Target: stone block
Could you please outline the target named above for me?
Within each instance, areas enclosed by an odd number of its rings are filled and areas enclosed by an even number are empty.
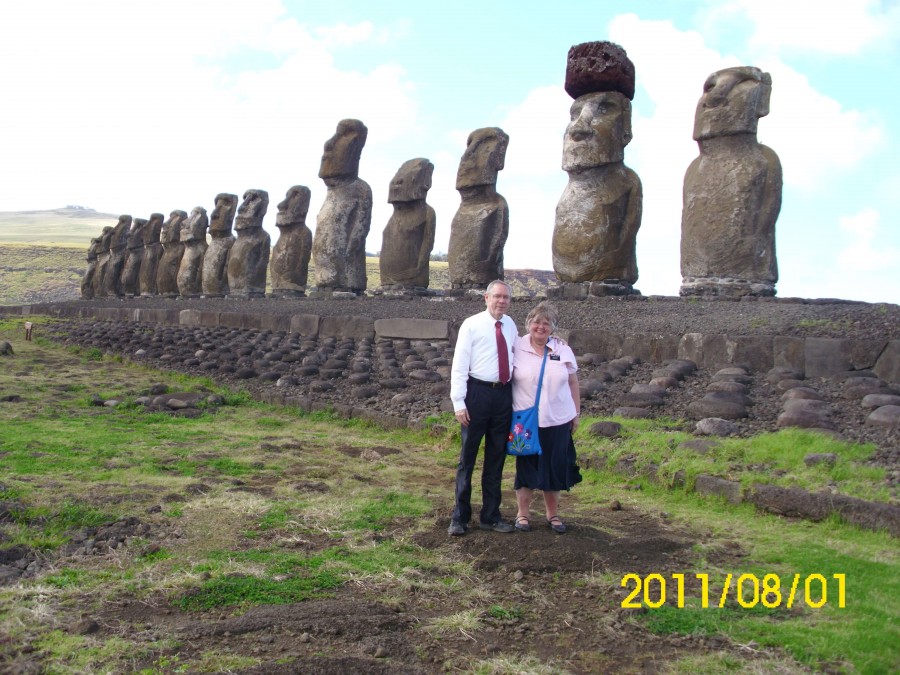
[[[569,344],[573,351],[580,354],[589,353],[595,353],[608,360],[620,357],[623,353],[622,348],[624,338],[622,334],[604,330],[573,329],[569,333]]]
[[[885,350],[886,343],[882,341],[838,339],[834,338],[807,338],[805,345],[805,370],[807,377],[829,377],[836,374],[868,369],[874,367]]]
[[[318,337],[321,318],[319,315],[311,314],[295,314],[290,317],[290,325],[289,329],[291,333],[295,333],[307,337]]]
[[[742,493],[740,483],[717,477],[703,474],[696,476],[695,487],[695,491],[699,494],[724,497],[729,503],[738,504],[742,501]]]
[[[773,336],[758,335],[751,336],[726,336],[726,352],[729,363],[738,363],[745,364],[755,371],[767,371],[773,367],[774,359]]]
[[[801,373],[805,373],[805,338],[782,336],[773,336],[773,361],[774,367],[779,367],[792,370]]]
[[[677,358],[691,360],[700,367],[709,368],[717,368],[729,362],[727,350],[727,339],[725,335],[715,334],[688,333],[682,336],[678,345]]]
[[[887,345],[878,358],[874,367],[874,372],[882,379],[890,383],[900,383],[900,340],[892,340]]]
[[[200,321],[201,317],[200,318],[201,313],[200,310],[192,309],[187,309],[179,311],[179,322],[180,326],[195,327],[202,325]]]
[[[423,340],[439,340],[448,339],[450,333],[449,322],[441,320],[396,318],[392,319],[375,319],[374,324],[374,329],[377,337],[414,339]]]
[[[260,316],[261,330],[268,330],[274,332],[289,332],[291,325],[291,317],[283,315],[267,314]]]
[[[375,334],[374,321],[366,317],[354,316],[340,316],[336,317],[322,317],[319,326],[319,337],[352,337],[357,339],[366,338],[374,338]]]
[[[630,333],[623,337],[621,345],[621,353],[638,357],[647,362],[654,363],[661,363],[667,360],[677,358],[678,353],[679,335],[666,335],[650,333]]]

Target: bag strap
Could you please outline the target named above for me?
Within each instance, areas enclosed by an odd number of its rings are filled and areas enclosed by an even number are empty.
[[[544,353],[540,372],[536,394],[534,407],[537,409],[539,405],[539,402],[542,386],[543,377],[549,349],[546,344],[544,348]]]

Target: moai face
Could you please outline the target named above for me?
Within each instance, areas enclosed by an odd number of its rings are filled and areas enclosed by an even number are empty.
[[[720,70],[710,75],[704,85],[704,92],[698,102],[695,115],[693,138],[698,141],[719,136],[757,133],[758,119],[768,114],[771,90],[771,76],[754,67],[738,67]]]
[[[100,237],[91,239],[87,254],[87,262],[96,261],[101,245],[101,238]]]
[[[325,143],[318,176],[323,179],[343,177],[358,177],[360,156],[367,138],[367,128],[360,120],[346,119],[339,122],[335,135]]]
[[[622,162],[624,158],[624,148],[632,139],[631,122],[631,103],[623,94],[613,91],[606,91],[583,95],[574,101],[570,109],[570,120],[564,136],[562,169],[568,172],[578,171],[613,163]]]
[[[200,241],[205,239],[208,222],[207,212],[203,207],[197,206],[192,211],[189,217],[182,221],[180,238],[182,242]]]
[[[144,232],[148,223],[148,219],[135,218],[132,223],[128,241],[128,249],[135,249],[144,246]]]
[[[215,205],[210,217],[209,230],[211,234],[216,233],[230,233],[232,228],[233,223],[238,204],[238,200],[237,195],[228,193],[221,193],[215,197]]]
[[[431,187],[434,165],[426,159],[419,158],[406,161],[400,168],[390,182],[388,203],[417,201],[425,199],[428,191]]]
[[[310,189],[305,186],[294,186],[289,188],[284,199],[277,205],[276,226],[280,227],[293,224],[301,224],[305,223],[309,208],[311,195]]]
[[[150,217],[149,221],[144,230],[144,245],[151,245],[160,241],[162,227],[164,218],[162,214],[158,213],[153,213]]]
[[[467,142],[467,147],[460,161],[457,178],[456,190],[484,185],[494,185],[497,181],[497,173],[504,168],[506,151],[508,146],[509,136],[499,128],[484,128],[473,131],[469,136]]]
[[[246,191],[243,196],[243,200],[238,210],[234,228],[236,230],[242,230],[254,228],[261,228],[263,219],[267,211],[268,205],[268,193],[263,190],[252,189]]]
[[[107,226],[102,229],[100,240],[99,251],[101,253],[109,253],[111,241],[114,234],[114,228],[111,226]]]
[[[180,238],[181,222],[188,216],[183,210],[175,210],[170,213],[170,217],[163,224],[160,236],[160,242],[163,244],[169,244],[179,242]]]

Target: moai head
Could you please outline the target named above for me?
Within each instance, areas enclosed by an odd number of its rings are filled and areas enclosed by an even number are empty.
[[[768,114],[771,91],[771,76],[755,67],[734,67],[717,71],[709,76],[704,85],[704,92],[698,102],[695,115],[693,138],[698,141],[716,137],[741,134],[753,134],[757,133],[758,119]]]
[[[114,228],[114,232],[110,244],[112,250],[124,249],[127,245],[129,233],[132,223],[132,216],[123,214],[119,216],[117,224]]]
[[[570,120],[564,136],[562,168],[568,172],[575,172],[624,160],[624,148],[632,138],[631,115],[631,101],[618,91],[605,91],[582,95],[574,101],[570,109]]]
[[[502,129],[495,127],[477,129],[472,132],[467,139],[467,146],[461,158],[458,170],[456,186],[456,190],[483,185],[492,185],[496,184],[498,172],[504,168],[505,156],[509,141],[509,137]]]
[[[358,178],[360,156],[367,138],[367,128],[361,121],[353,119],[344,119],[338,123],[336,133],[325,143],[318,176],[323,179],[346,177]]]
[[[180,241],[181,227],[182,221],[187,218],[186,212],[182,210],[175,210],[170,213],[170,217],[163,223],[160,236],[160,243],[167,244],[176,243]]]
[[[180,239],[182,242],[205,241],[206,233],[208,225],[208,219],[206,209],[197,205],[192,211],[189,217],[182,221],[181,226]]]
[[[263,219],[267,211],[268,205],[268,194],[265,190],[251,189],[245,192],[243,196],[243,201],[238,209],[234,227],[236,231],[262,227]]]
[[[209,228],[209,232],[213,235],[225,233],[230,234],[238,204],[238,200],[237,195],[228,193],[221,193],[216,196],[214,208],[210,217]]]
[[[308,213],[311,196],[311,192],[307,186],[298,185],[289,188],[284,199],[277,205],[276,226],[281,227],[297,224],[304,224]]]
[[[418,201],[426,198],[428,192],[432,185],[432,178],[434,166],[428,159],[418,158],[404,162],[390,182],[388,199],[389,203]]]
[[[128,241],[128,248],[133,249],[142,248],[144,244],[144,232],[148,223],[148,219],[138,218],[133,219]]]
[[[144,229],[144,245],[151,245],[159,242],[161,237],[161,232],[164,220],[162,213],[152,213],[148,223]]]
[[[91,239],[87,254],[87,261],[90,262],[96,261],[100,250],[101,242],[101,237]]]
[[[100,238],[99,253],[109,253],[111,243],[114,233],[114,228],[111,226],[105,226],[102,230]]]

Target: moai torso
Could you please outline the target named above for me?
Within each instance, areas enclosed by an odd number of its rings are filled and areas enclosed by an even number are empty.
[[[317,290],[332,290],[362,293],[367,285],[365,258],[365,244],[371,223],[372,195],[369,185],[358,177],[359,159],[367,137],[367,128],[358,120],[342,120],[338,125],[335,135],[326,142],[318,176],[325,182],[327,189],[326,197],[318,216],[312,252]]]
[[[108,297],[108,291],[106,285],[106,277],[110,259],[110,245],[114,228],[109,226],[103,228],[100,238],[98,249],[97,267],[95,272],[93,286],[95,298]]]
[[[425,202],[426,195],[432,184],[433,164],[426,159],[419,158],[405,162],[391,181],[388,200],[395,208],[384,230],[380,258],[380,274],[382,287],[394,286],[401,288],[427,288],[429,284],[429,264],[435,236],[436,217],[434,209]]]
[[[208,218],[205,208],[197,206],[193,209],[189,217],[182,224],[180,238],[184,248],[177,275],[177,283],[179,295],[186,298],[199,297],[202,291],[203,258],[207,248],[206,234],[208,225]]]
[[[157,294],[157,273],[163,250],[160,241],[163,219],[163,215],[159,213],[153,213],[144,229],[144,252],[140,274],[140,292],[142,296],[152,296]]]
[[[694,134],[701,152],[688,168],[684,180],[681,248],[682,295],[740,296],[745,295],[774,295],[778,274],[775,250],[775,224],[781,207],[782,171],[778,157],[771,149],[758,143],[756,136],[758,118],[768,113],[771,82],[769,75],[751,66],[719,70],[708,78],[696,110]]]
[[[132,223],[132,217],[128,215],[120,215],[110,240],[110,257],[106,269],[104,283],[106,295],[110,297],[119,297],[123,295],[122,284],[122,275],[127,255],[127,249],[129,233]]]
[[[265,296],[268,263],[270,255],[271,238],[261,225],[268,206],[268,193],[262,190],[248,190],[244,194],[242,203],[238,210],[235,225],[237,238],[229,253],[227,271],[229,290],[229,295],[244,298],[259,298]]]
[[[163,251],[157,270],[156,284],[158,295],[166,297],[177,297],[179,293],[177,282],[178,271],[184,251],[184,245],[180,240],[182,223],[187,217],[187,213],[181,209],[170,212],[170,218],[164,222],[161,232],[160,241]]]
[[[293,186],[287,192],[285,199],[279,203],[276,224],[280,231],[279,239],[273,248],[270,263],[272,294],[281,297],[301,297],[305,295],[308,279],[308,271],[312,248],[312,234],[305,222],[308,212],[311,193],[307,186]]]
[[[98,251],[100,243],[100,238],[92,238],[87,253],[87,267],[81,283],[81,297],[84,299],[92,299],[94,296],[94,283],[97,267]]]
[[[132,222],[132,226],[128,238],[127,255],[122,275],[122,292],[124,296],[132,297],[140,295],[140,271],[144,253],[143,233],[148,221],[141,218],[135,218]]]
[[[633,285],[637,280],[636,239],[642,216],[642,190],[639,176],[624,164],[624,149],[631,139],[631,98],[634,93],[634,67],[623,48],[608,42],[593,42],[572,46],[567,59],[566,91],[575,99],[570,109],[570,120],[564,136],[562,167],[568,174],[569,179],[557,205],[552,244],[553,267],[558,279],[565,283],[602,282],[625,293],[633,292]]]
[[[233,222],[238,204],[237,195],[228,193],[220,193],[216,198],[209,226],[210,242],[203,259],[202,284],[202,294],[207,297],[221,297],[227,295],[229,291],[227,270],[228,256],[235,241],[232,231]]]
[[[455,288],[485,288],[492,280],[504,278],[503,253],[509,230],[509,212],[507,202],[496,190],[497,174],[504,166],[509,137],[500,129],[495,127],[475,130],[468,136],[467,147],[459,164],[456,187],[461,196],[461,203],[451,223],[451,231],[448,249],[448,265],[451,284]]]

